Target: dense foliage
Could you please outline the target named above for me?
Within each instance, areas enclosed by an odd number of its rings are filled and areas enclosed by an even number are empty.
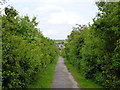
[[[2,34],[2,30],[1,32],[2,27],[2,23],[1,16],[0,17],[0,88],[1,90],[2,82],[2,38],[1,40]]]
[[[36,27],[38,23],[36,22],[36,18],[35,16],[32,20],[27,16],[22,17],[18,16],[18,12],[12,7],[8,8],[7,6],[5,9],[5,14],[7,15],[2,15],[2,68],[3,82],[2,84],[3,88],[15,88],[26,87],[34,81],[35,77],[36,74],[41,73],[45,70],[47,66],[54,61],[57,55],[58,57],[58,50],[56,46],[55,47],[55,42],[49,39],[44,37],[41,33],[39,29],[37,28]]]
[[[79,25],[78,26],[73,28],[73,30],[70,35],[69,35],[67,40],[68,42],[65,46],[67,47],[63,49],[62,54],[71,64],[77,67],[79,72],[83,74],[87,79],[91,79],[94,81],[107,88],[120,88],[120,6],[120,2],[97,2],[96,5],[98,6],[99,12],[93,20],[93,24],[88,26],[84,25],[83,26]]]

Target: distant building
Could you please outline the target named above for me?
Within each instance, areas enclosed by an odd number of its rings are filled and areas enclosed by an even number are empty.
[[[58,44],[56,45],[60,51],[64,48],[66,47],[62,44]]]

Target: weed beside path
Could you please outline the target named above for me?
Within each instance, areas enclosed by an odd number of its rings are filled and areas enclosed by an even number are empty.
[[[36,77],[36,81],[34,82],[32,83],[34,84],[29,85],[28,88],[51,88],[52,83],[54,74],[55,67],[58,60],[58,56],[53,62],[53,63],[49,65],[43,73],[39,73]]]
[[[75,67],[70,64],[66,59],[64,59],[65,63],[66,64],[69,71],[70,72],[71,72],[74,78],[78,83],[78,86],[81,88],[104,88],[100,86],[99,85],[94,83],[93,81],[85,79],[85,77],[80,74]]]

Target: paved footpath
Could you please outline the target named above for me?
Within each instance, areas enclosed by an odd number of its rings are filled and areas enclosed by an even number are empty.
[[[69,71],[68,71],[63,58],[60,56],[58,61],[56,67],[54,75],[53,83],[52,84],[52,88],[80,88],[77,86],[77,82],[73,79],[73,77]]]

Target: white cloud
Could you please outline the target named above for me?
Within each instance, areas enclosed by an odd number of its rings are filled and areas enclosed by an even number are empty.
[[[67,3],[80,2],[94,2],[96,0],[42,0],[42,2],[51,3],[49,2],[56,3]]]
[[[50,3],[67,3],[80,2],[93,2],[97,0],[10,0],[10,2],[37,2]]]
[[[21,11],[21,13],[25,13],[24,14],[29,12],[30,9],[28,7],[24,7]]]
[[[30,19],[34,16],[33,13],[32,9],[31,11],[30,8],[26,7],[24,7],[24,8],[18,11],[20,15],[21,16],[22,16],[26,15],[30,17]]]
[[[88,22],[81,17],[77,15],[72,13],[68,13],[63,10],[62,11],[57,13],[53,13],[52,12],[51,17],[48,21],[48,23],[53,24],[72,24],[73,25],[78,23],[79,24],[87,24]]]
[[[51,19],[48,20],[48,23],[53,24],[61,24],[65,22],[66,22],[66,15],[64,11],[63,11],[56,13],[52,13],[51,15]]]
[[[73,14],[69,14],[71,15],[68,15],[67,20],[68,25],[69,24],[70,24],[82,23],[80,24],[85,23],[81,17],[77,15]]]
[[[0,10],[1,14],[4,14],[4,10],[6,6],[6,4],[2,4],[4,5],[0,5]]]
[[[87,17],[87,13],[84,13],[87,12],[89,13],[88,11],[92,12],[94,11],[94,7],[91,11],[91,7],[92,5],[88,3],[81,3],[79,2],[84,2],[95,1],[93,0],[9,0],[9,2],[12,2],[13,6],[17,6],[14,8],[18,8],[20,15],[25,15],[27,14],[32,17],[33,15],[37,15],[37,21],[40,21],[39,25],[37,26],[42,32],[46,37],[55,38],[66,38],[66,35],[70,34],[71,31],[73,26],[76,24],[87,24],[90,20],[91,18],[89,17],[93,14],[89,14]],[[84,10],[85,12],[83,12]],[[63,6],[64,5],[66,6]]]
[[[54,29],[47,29],[43,31],[42,29],[43,32],[42,32],[45,37],[51,37],[53,40],[53,38],[56,39],[54,38],[58,39],[56,38],[61,39],[65,39],[68,34],[70,34],[71,31],[69,30],[64,30],[69,28],[52,28]],[[64,27],[64,25],[62,26]],[[72,27],[71,28],[72,30]]]
[[[58,35],[60,33],[56,30],[47,30],[43,31],[43,34],[46,36],[51,36]]]
[[[43,7],[40,7],[36,8],[36,12],[37,10],[38,12],[40,11],[44,11],[48,12],[46,11],[58,10],[62,10],[62,8],[58,6],[52,5],[47,5]]]
[[[47,3],[50,2],[54,2],[54,3],[58,2],[58,3],[62,2],[63,3],[68,2],[72,2],[74,0],[44,0],[42,1]]]

